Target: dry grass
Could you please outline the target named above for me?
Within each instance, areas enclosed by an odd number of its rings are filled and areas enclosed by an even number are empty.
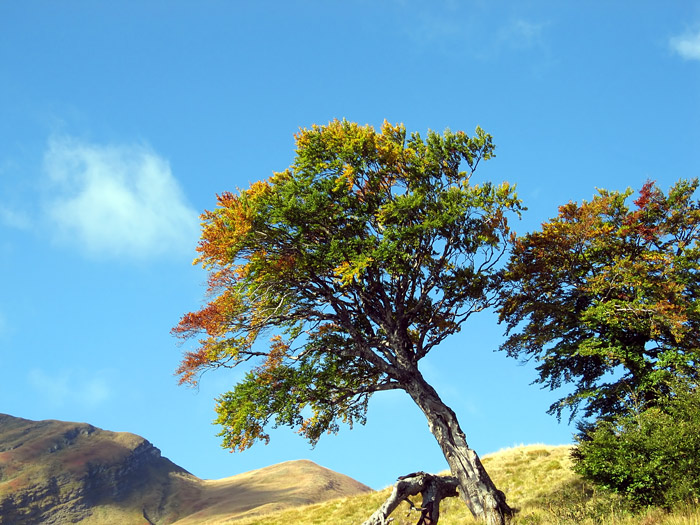
[[[286,462],[220,480],[200,481],[197,505],[202,509],[176,522],[177,525],[203,525],[227,523],[233,519],[277,512],[290,507],[298,507],[336,498],[342,495],[372,492],[369,488],[350,478],[326,469],[306,460]]]
[[[118,503],[107,501],[92,509],[81,523],[85,525],[103,525],[115,523],[144,524],[143,509],[147,509],[160,523],[176,523],[180,525],[277,525],[283,523],[302,525],[358,525],[376,510],[387,497],[391,489],[344,497],[368,489],[355,481],[306,461],[287,462],[218,481],[203,481],[181,470],[163,458],[150,463],[140,475],[145,480]],[[498,487],[506,493],[509,504],[518,511],[512,525],[700,525],[700,506],[677,509],[671,514],[655,509],[633,515],[615,497],[597,492],[572,471],[569,446],[528,445],[504,450],[484,457],[482,461]],[[89,462],[118,466],[144,440],[135,435],[110,433],[84,425],[59,422],[32,422],[0,416],[0,499],[14,491],[43,485],[52,475],[63,480],[58,496],[68,494],[79,486],[78,479],[84,475]],[[450,498],[441,505],[441,525],[476,524],[464,504],[457,498]],[[418,522],[418,514],[403,503],[394,513],[392,525],[408,525]],[[66,498],[64,504],[68,518],[70,498]]]
[[[700,525],[700,509],[693,507],[678,510],[672,514],[656,509],[634,514],[625,509],[616,498],[599,493],[580,479],[571,469],[570,446],[529,445],[504,450],[484,457],[483,462],[497,486],[506,492],[509,504],[518,510],[512,525]],[[389,496],[390,488],[372,494],[350,497],[262,516],[216,522],[240,525],[277,525],[283,523],[294,523],[298,525],[318,525],[332,523],[338,525],[359,525]],[[476,523],[460,499],[450,498],[441,504],[441,525],[471,525]],[[392,525],[414,525],[418,520],[418,514],[405,504],[394,512]]]
[[[85,424],[56,421],[31,421],[0,414],[0,508],[0,524],[37,522],[49,515],[57,522],[79,522],[86,525],[139,524],[147,523],[144,513],[153,521],[163,524],[194,525],[227,522],[233,517],[244,517],[312,504],[352,494],[373,492],[369,488],[352,479],[305,460],[286,462],[221,480],[201,480],[173,464],[142,438],[133,434],[108,432]]]

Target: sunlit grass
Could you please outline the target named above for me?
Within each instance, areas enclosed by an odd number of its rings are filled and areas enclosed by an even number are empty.
[[[500,451],[483,458],[483,463],[498,487],[506,493],[509,504],[518,511],[512,525],[700,525],[700,506],[691,506],[669,513],[659,509],[650,509],[634,513],[627,509],[618,498],[596,490],[571,470],[570,446],[529,445]],[[387,497],[391,487],[376,493],[341,499],[266,515],[219,522],[240,525],[277,525],[281,523],[294,523],[298,525],[334,524],[341,525],[358,525],[371,515]],[[476,523],[463,503],[457,497],[442,501],[440,523],[446,525],[470,525]],[[420,516],[405,503],[392,514],[392,525],[414,525]]]

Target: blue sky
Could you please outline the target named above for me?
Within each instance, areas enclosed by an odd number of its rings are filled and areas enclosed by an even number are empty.
[[[325,437],[314,450],[290,429],[274,430],[271,443],[234,455],[220,448],[213,421],[214,398],[235,383],[240,371],[205,374],[198,390],[177,386],[173,373],[183,350],[169,332],[183,313],[200,308],[206,274],[191,265],[199,231],[199,213],[215,205],[215,194],[244,187],[288,166],[293,158],[293,135],[298,129],[340,118],[378,126],[385,120],[404,123],[410,131],[473,130],[478,124],[494,135],[498,157],[479,167],[479,179],[515,183],[528,210],[515,229],[524,234],[555,214],[559,204],[591,198],[597,188],[638,188],[650,178],[666,189],[677,179],[700,176],[700,4],[693,2],[620,1],[605,2],[409,0],[281,1],[0,1],[0,389],[0,411],[24,418],[86,421],[103,428],[138,433],[153,442],[169,458],[202,478],[219,478],[290,459],[307,458],[380,489],[412,470],[441,471],[446,465],[424,419],[404,393],[379,393],[371,400],[368,425]],[[481,454],[522,443],[569,443],[574,428],[544,413],[556,395],[532,385],[534,370],[496,352],[504,333],[490,312],[475,318],[424,361],[423,372],[458,415],[471,445]]]

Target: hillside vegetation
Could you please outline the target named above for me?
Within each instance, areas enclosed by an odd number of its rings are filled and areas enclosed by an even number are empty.
[[[219,480],[201,480],[161,456],[160,451],[142,437],[132,434],[105,431],[87,424],[55,421],[31,421],[0,414],[0,525],[14,525],[79,523],[83,525],[133,524],[222,525],[276,525],[290,523],[297,525],[359,525],[375,511],[388,496],[391,487],[375,492],[352,479],[305,460],[291,461]],[[570,446],[529,445],[504,450],[484,457],[483,462],[497,486],[506,492],[509,505],[519,510],[513,525],[700,525],[700,507],[686,507],[669,514],[656,508],[633,514],[616,497],[598,492],[571,470]],[[441,506],[440,523],[445,525],[476,524],[459,498],[448,498]],[[414,525],[420,516],[405,503],[394,512],[392,525]],[[421,504],[418,496],[413,503]]]
[[[57,421],[32,421],[0,414],[0,525],[62,525],[66,523],[79,523],[83,525],[142,524],[163,525],[174,523],[188,525],[225,522],[229,520],[371,491],[368,487],[348,477],[305,460],[290,461],[219,480],[201,480],[163,457],[158,449],[142,437],[129,433],[105,431],[88,424]]]
[[[570,446],[528,445],[505,450],[485,456],[483,462],[497,486],[506,492],[509,504],[518,510],[513,525],[700,525],[700,508],[679,509],[669,514],[656,508],[634,514],[626,510],[616,497],[598,493],[571,470]],[[293,523],[297,525],[323,525],[331,523],[339,525],[360,525],[386,499],[390,491],[390,487],[378,492],[339,499],[261,516],[229,521],[207,522],[213,524],[234,523],[238,525],[278,525],[282,523]],[[458,498],[449,498],[441,506],[440,525],[476,525],[465,505]],[[405,503],[394,512],[392,525],[415,525],[420,516]],[[421,503],[419,497],[414,503]]]

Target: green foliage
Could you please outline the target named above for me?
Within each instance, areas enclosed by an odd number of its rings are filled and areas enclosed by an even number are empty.
[[[651,182],[644,185],[632,208],[626,203],[632,192],[619,193],[602,190],[591,202],[571,203],[561,207],[557,217],[542,225],[541,230],[517,239],[506,273],[500,309],[501,320],[507,322],[509,336],[503,347],[511,356],[537,360],[538,382],[554,389],[572,382],[574,390],[549,408],[557,415],[570,408],[572,418],[582,405],[584,415],[598,421],[581,432],[576,468],[586,478],[638,505],[669,506],[698,496],[700,469],[696,466],[700,451],[700,413],[695,388],[698,383],[700,356],[700,206],[693,196],[699,181],[680,181],[666,195]]]
[[[681,181],[673,186],[666,195],[651,182],[644,185],[632,208],[626,203],[631,194],[601,190],[590,202],[570,203],[560,207],[558,216],[542,225],[542,229],[517,239],[501,291],[500,319],[507,324],[508,338],[501,348],[514,357],[537,360],[538,382],[553,389],[569,384],[575,385],[572,392],[549,408],[559,417],[565,409],[570,409],[572,419],[581,406],[584,416],[609,418],[624,412],[632,397],[647,408],[668,395],[671,382],[697,383],[700,358],[700,206],[693,196],[699,181]]]
[[[183,382],[196,382],[202,371],[252,362],[256,365],[235,387],[219,398],[217,409],[225,446],[237,450],[269,438],[265,430],[268,425],[291,425],[314,444],[324,432],[336,432],[340,423],[364,422],[368,398],[377,391],[405,388],[407,379],[418,375],[417,362],[459,327],[472,314],[493,304],[499,282],[496,265],[505,252],[510,232],[505,215],[520,212],[521,206],[511,185],[473,185],[469,179],[480,162],[493,156],[492,138],[478,127],[473,137],[461,132],[429,133],[425,139],[416,132],[408,136],[404,126],[385,123],[380,132],[343,120],[301,131],[296,137],[296,159],[290,168],[244,190],[219,196],[217,210],[204,212],[198,263],[208,270],[210,301],[202,310],[185,315],[173,332],[184,338],[199,338],[199,349],[186,354],[179,371]],[[267,346],[262,339],[274,335]]]
[[[679,503],[697,501],[700,495],[700,392],[696,389],[691,391],[681,390],[673,395],[663,408],[652,407],[642,411],[621,416],[611,421],[600,421],[580,435],[578,448],[574,455],[576,460],[574,469],[587,479],[608,490],[618,493],[637,506],[653,505],[670,509]]]

